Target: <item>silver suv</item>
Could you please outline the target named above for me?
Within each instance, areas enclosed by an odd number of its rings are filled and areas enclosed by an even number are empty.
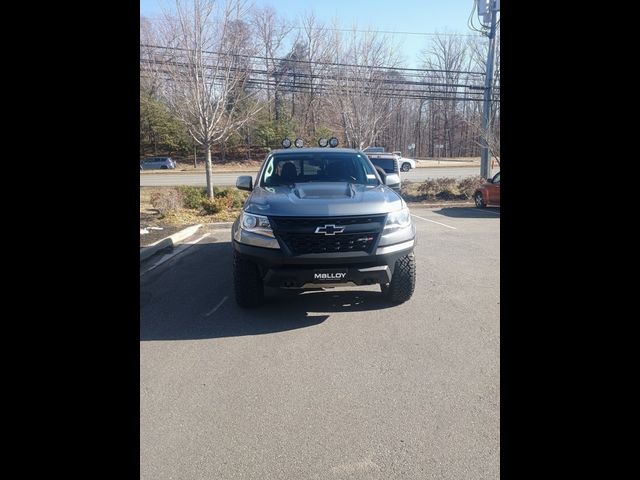
[[[165,169],[176,169],[176,164],[171,157],[151,157],[141,160],[140,165],[140,170]]]

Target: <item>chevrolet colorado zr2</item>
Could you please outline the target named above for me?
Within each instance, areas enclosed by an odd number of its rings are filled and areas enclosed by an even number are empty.
[[[233,256],[233,277],[236,302],[242,307],[257,307],[264,300],[264,287],[300,289],[379,284],[382,292],[390,302],[398,304],[409,300],[414,292],[416,277],[414,251],[416,230],[406,203],[393,188],[400,182],[397,174],[384,175],[372,165],[364,152],[354,149],[326,148],[285,148],[271,151],[263,162],[254,185],[252,176],[239,176],[236,183],[237,188],[251,192],[232,228]]]

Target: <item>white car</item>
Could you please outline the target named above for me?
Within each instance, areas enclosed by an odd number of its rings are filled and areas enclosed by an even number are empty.
[[[399,169],[403,172],[406,172],[412,169],[416,168],[416,164],[414,160],[413,159],[405,158],[401,156],[401,152],[393,152],[398,158]]]

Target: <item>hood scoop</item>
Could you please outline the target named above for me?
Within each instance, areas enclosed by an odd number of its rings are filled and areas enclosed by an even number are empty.
[[[351,183],[343,182],[338,183],[331,182],[333,183],[303,183],[294,185],[293,192],[299,199],[325,199],[348,198],[355,196],[355,191]]]

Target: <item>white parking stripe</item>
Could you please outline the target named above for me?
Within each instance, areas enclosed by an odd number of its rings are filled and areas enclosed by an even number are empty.
[[[470,208],[466,208],[464,209],[471,210],[481,213],[490,213],[496,215],[500,215],[500,213],[489,210],[485,210],[476,208],[477,209]]]
[[[228,296],[225,296],[217,306],[212,309],[209,313],[205,314],[207,317],[214,313],[228,298]]]
[[[441,225],[451,229],[458,229],[455,227],[451,226],[435,221],[424,218],[414,214],[410,214],[413,216],[421,219],[426,221]]]
[[[180,254],[203,239],[211,234],[211,231],[203,235],[194,241],[178,245],[173,252],[165,255],[156,263],[148,269],[143,272],[140,276],[142,276],[174,257]]]

